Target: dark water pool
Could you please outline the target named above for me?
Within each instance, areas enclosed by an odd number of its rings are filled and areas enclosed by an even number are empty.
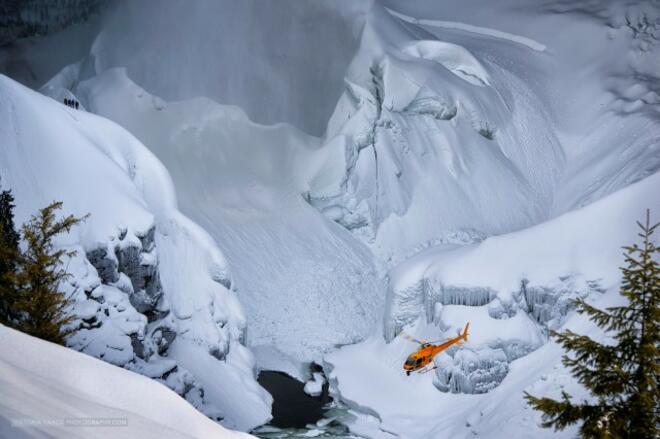
[[[324,385],[322,394],[318,397],[309,396],[304,391],[304,384],[282,372],[274,371],[263,371],[259,374],[258,381],[273,397],[273,418],[270,425],[281,428],[303,428],[310,424],[314,424],[324,417],[324,406],[332,400],[328,394],[327,384]]]

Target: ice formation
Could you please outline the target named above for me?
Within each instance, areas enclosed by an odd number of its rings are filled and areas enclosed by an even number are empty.
[[[316,397],[321,395],[323,386],[325,384],[325,380],[322,373],[318,372],[314,372],[312,378],[305,383],[304,390],[308,395]]]
[[[363,32],[360,48],[350,66],[346,78],[346,88],[328,125],[326,147],[335,150],[312,185],[311,202],[328,215],[374,245],[376,252],[386,258],[438,238],[441,233],[475,231],[489,235],[519,229],[548,217],[553,192],[565,159],[558,140],[548,125],[543,123],[547,109],[540,105],[535,92],[508,67],[526,54],[512,51],[503,45],[498,56],[479,60],[465,47],[452,43],[418,38],[419,31],[413,30],[375,5]],[[544,163],[543,167],[530,168],[529,163]]]

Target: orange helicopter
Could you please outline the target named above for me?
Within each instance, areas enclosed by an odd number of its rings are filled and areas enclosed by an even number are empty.
[[[403,368],[408,376],[413,371],[420,373],[425,373],[437,368],[425,368],[432,361],[435,356],[452,346],[459,343],[466,342],[468,335],[469,321],[465,327],[463,332],[456,337],[447,339],[442,343],[437,345],[431,344],[435,342],[420,341],[405,334],[402,337],[420,344],[420,348],[416,351],[409,355],[404,364]]]

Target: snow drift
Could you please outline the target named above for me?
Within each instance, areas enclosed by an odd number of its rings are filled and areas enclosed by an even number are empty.
[[[71,438],[113,438],[119,436],[153,438],[247,438],[253,436],[228,431],[199,412],[169,389],[149,379],[63,347],[37,339],[0,325],[0,347],[2,354],[0,361],[0,383],[3,389],[3,397],[0,403],[0,436],[10,438],[66,437]],[[93,426],[94,422],[107,424]]]

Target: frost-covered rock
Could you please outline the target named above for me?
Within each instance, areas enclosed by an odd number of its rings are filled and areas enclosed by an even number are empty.
[[[437,378],[432,382],[440,391],[455,393],[486,393],[500,384],[507,374],[509,369],[509,360],[502,349],[486,349],[475,351],[467,349],[461,349],[456,352],[453,357],[446,355],[437,356],[434,363],[437,368],[435,372]]]
[[[121,233],[106,246],[100,247],[87,252],[87,258],[97,270],[103,282],[115,286],[129,295],[131,303],[138,311],[148,316],[152,320],[156,318],[166,310],[158,309],[163,293],[158,268],[158,264],[154,240],[155,228],[153,226],[141,234],[129,233],[125,230]]]
[[[69,325],[75,331],[67,340],[67,345],[72,348],[161,382],[185,398],[207,416],[218,421],[223,419],[222,412],[204,397],[204,391],[191,373],[177,365],[175,360],[168,358],[168,349],[177,336],[178,327],[161,290],[157,263],[155,259],[142,257],[143,253],[156,257],[156,249],[153,240],[155,228],[151,227],[142,238],[127,239],[126,231],[109,241],[107,245],[88,251],[85,256],[78,254],[67,263],[74,277],[65,287],[73,299],[72,312],[75,318]],[[222,353],[226,355],[228,348],[226,344]],[[149,296],[148,302],[142,299]]]
[[[433,383],[441,391],[455,393],[486,393],[498,386],[508,373],[510,363],[528,354],[543,345],[547,338],[542,327],[530,316],[522,312],[505,319],[492,317],[488,306],[444,305],[437,303],[431,320],[427,320],[423,312],[417,320],[405,328],[406,332],[414,334],[415,338],[439,344],[447,338],[456,336],[466,323],[470,322],[468,342],[457,346],[453,346],[434,359],[437,379]]]
[[[402,328],[414,322],[422,312],[428,322],[434,322],[439,311],[445,305],[485,306],[492,302],[498,294],[489,287],[464,287],[446,286],[432,278],[422,278],[419,282],[398,290],[389,289],[388,298],[388,312],[385,319],[385,335],[388,341],[401,332]]]
[[[324,377],[321,372],[314,372],[311,379],[306,382],[304,386],[304,392],[311,396],[316,397],[321,395],[323,387],[326,382]]]
[[[226,415],[206,398],[203,387],[188,370],[178,365],[176,360],[169,357],[169,348],[177,337],[179,328],[162,291],[157,261],[157,250],[153,240],[155,227],[150,227],[144,236],[129,239],[126,231],[111,239],[106,245],[87,251],[85,255],[79,253],[66,263],[74,277],[64,286],[73,299],[72,312],[75,318],[69,325],[75,331],[67,340],[67,346],[102,360],[159,381],[186,399],[200,411],[216,421],[221,421]],[[209,349],[220,359],[224,359],[230,347],[226,343]]]
[[[487,306],[491,312],[490,317],[499,318],[505,315],[512,315],[516,313],[506,312],[496,290],[487,286],[469,286],[458,283],[454,285],[445,283],[442,278],[435,277],[426,273],[434,259],[433,255],[451,251],[458,246],[444,244],[423,251],[392,269],[389,275],[386,315],[384,321],[384,334],[387,340],[391,340],[406,326],[411,324],[423,315],[427,322],[436,322],[444,305]]]
[[[530,285],[529,280],[522,279],[519,296],[520,307],[531,315],[541,324],[545,327],[554,330],[561,326],[569,312],[575,308],[574,300],[583,299],[596,293],[602,293],[606,290],[600,286],[598,281],[581,281],[570,275],[560,277],[553,283],[549,285]]]

